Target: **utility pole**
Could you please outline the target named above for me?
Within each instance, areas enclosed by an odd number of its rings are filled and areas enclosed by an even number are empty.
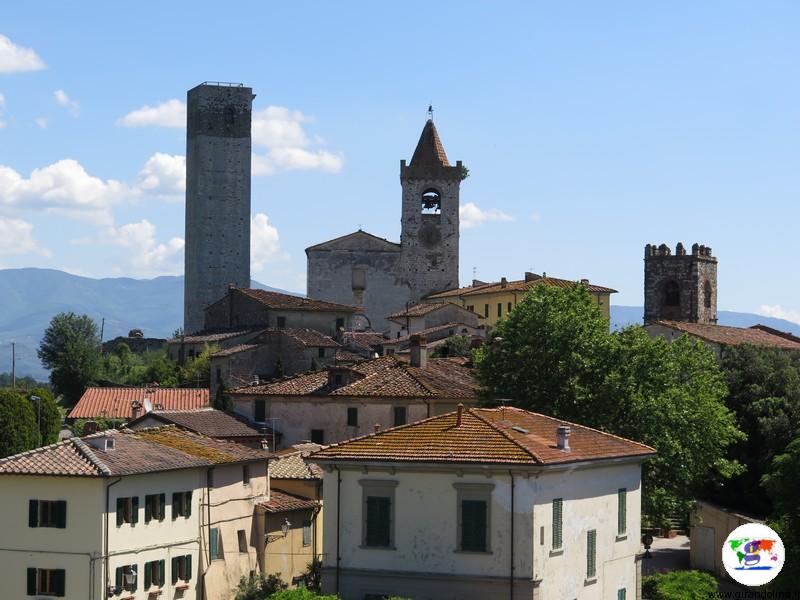
[[[11,342],[12,348],[12,389],[16,388],[15,365],[16,361],[15,352],[15,342],[13,341]]]
[[[104,335],[104,326],[105,318],[103,317],[101,321],[100,344],[101,343],[102,346],[102,343]]]

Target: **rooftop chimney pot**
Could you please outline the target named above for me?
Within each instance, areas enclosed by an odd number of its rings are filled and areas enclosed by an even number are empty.
[[[507,279],[504,275],[504,277],[501,277],[501,286],[502,288],[506,288],[508,283]]]
[[[588,286],[589,284],[589,279],[585,278],[582,278],[581,280],[581,284]]]
[[[378,423],[375,423],[374,426],[374,433],[378,433],[380,431],[381,427],[382,426]]]
[[[457,428],[461,427],[462,423],[462,417],[464,409],[464,407],[463,403],[459,403],[457,407],[456,424]]]
[[[560,425],[557,427],[556,438],[556,442],[557,448],[565,452],[569,452],[570,450],[569,442],[570,432],[570,426],[566,425]]]
[[[410,339],[410,348],[411,366],[419,368],[427,368],[427,338],[423,335],[413,334]]]

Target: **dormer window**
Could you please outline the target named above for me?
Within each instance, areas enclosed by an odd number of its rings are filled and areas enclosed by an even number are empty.
[[[432,189],[428,189],[423,193],[422,197],[421,210],[422,214],[441,214],[441,197],[438,191]]]

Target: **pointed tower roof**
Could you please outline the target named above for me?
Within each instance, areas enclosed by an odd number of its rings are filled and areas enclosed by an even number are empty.
[[[410,166],[450,166],[444,149],[435,126],[432,119],[428,119],[425,125],[411,160]]]

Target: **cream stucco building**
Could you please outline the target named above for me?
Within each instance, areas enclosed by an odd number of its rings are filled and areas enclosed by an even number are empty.
[[[334,445],[313,454],[310,458],[323,467],[326,510],[324,529],[323,592],[340,594],[344,600],[398,596],[424,600],[483,600],[487,598],[633,600],[640,588],[640,543],[641,463],[655,453],[652,448],[574,424],[517,409],[465,409]]]
[[[4,500],[0,519],[3,535],[0,547],[0,578],[3,583],[2,598],[67,598],[77,600],[173,598],[223,600],[233,597],[232,591],[241,576],[258,569],[264,527],[258,506],[269,498],[266,453],[224,440],[216,440],[170,426],[134,432],[110,431],[70,440],[0,460],[0,496]]]

